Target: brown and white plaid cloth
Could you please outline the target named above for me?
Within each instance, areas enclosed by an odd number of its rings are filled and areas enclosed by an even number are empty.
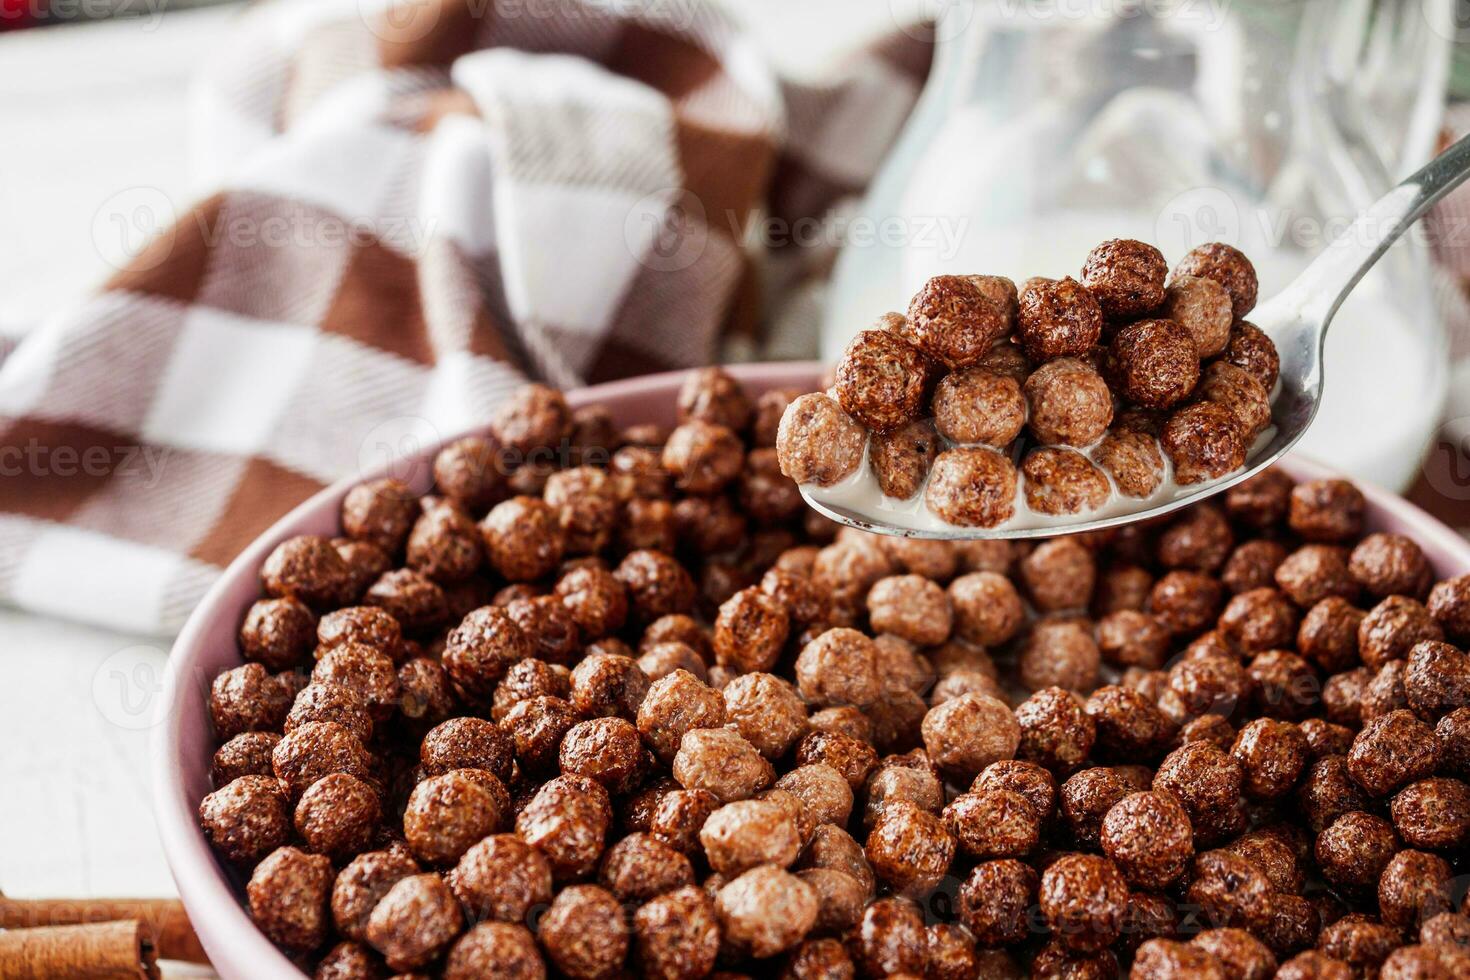
[[[746,233],[756,213],[790,221],[822,215],[863,190],[917,96],[928,68],[929,46],[899,31],[800,83],[776,74],[750,36],[704,0],[397,0],[375,15],[367,1],[284,2],[252,9],[200,87],[196,139],[203,178],[219,190],[178,217],[90,300],[34,329],[0,361],[0,602],[138,632],[174,631],[226,563],[274,520],[328,482],[484,420],[495,403],[527,376],[564,386],[711,362],[731,335],[753,335],[755,296],[825,271],[811,249],[764,249]]]

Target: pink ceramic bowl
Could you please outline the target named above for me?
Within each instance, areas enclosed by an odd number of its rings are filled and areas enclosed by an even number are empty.
[[[219,974],[228,980],[301,980],[303,973],[255,929],[240,901],[234,874],[217,861],[197,825],[196,811],[200,799],[210,791],[209,772],[213,743],[205,700],[211,679],[223,670],[241,663],[235,636],[248,606],[259,596],[258,569],[271,549],[288,537],[300,534],[336,535],[340,502],[352,485],[380,474],[362,474],[330,486],[291,512],[250,546],[232,563],[194,612],[178,638],[171,657],[164,723],[154,784],[155,808],[165,852],[186,909]],[[1441,577],[1470,571],[1470,543],[1398,497],[1366,485],[1369,529],[1401,532],[1419,541]],[[568,395],[573,407],[599,402],[609,408],[618,424],[672,423],[675,395],[683,375],[678,371],[581,389]],[[821,369],[814,363],[737,366],[731,371],[755,393],[781,386],[811,390],[819,383]],[[394,474],[408,479],[418,493],[430,489],[433,446],[416,458],[394,466]],[[1282,466],[1299,480],[1329,475],[1325,467],[1290,458]]]

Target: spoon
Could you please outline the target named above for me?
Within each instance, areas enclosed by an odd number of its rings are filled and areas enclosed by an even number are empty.
[[[855,507],[833,488],[799,487],[805,502],[830,519],[867,531],[899,536],[952,540],[1048,537],[1114,527],[1157,517],[1197,502],[1244,481],[1277,461],[1305,434],[1320,407],[1323,385],[1323,352],[1328,326],[1350,292],[1396,241],[1441,198],[1470,176],[1470,137],[1464,137],[1369,207],[1280,293],[1255,308],[1250,319],[1274,341],[1280,358],[1279,382],[1271,404],[1274,433],[1262,437],[1242,469],[1216,480],[1177,488],[1173,494],[1156,501],[1140,500],[1136,508],[1088,519],[1086,514],[1056,518],[1038,514],[1029,526],[988,528],[947,525],[934,518],[908,525],[898,522],[899,513]]]

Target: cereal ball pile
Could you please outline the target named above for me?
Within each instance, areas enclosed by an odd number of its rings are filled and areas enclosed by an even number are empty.
[[[1094,512],[1116,494],[1146,499],[1165,485],[1166,459],[1178,485],[1212,481],[1241,468],[1253,443],[1269,425],[1279,360],[1271,340],[1243,318],[1256,305],[1256,272],[1244,254],[1219,242],[1194,249],[1170,272],[1160,251],[1140,241],[1105,241],[1088,255],[1080,279],[1030,279],[1018,290],[1010,280],[992,276],[937,276],[925,285],[904,314],[890,313],[852,341],[838,365],[832,389],[790,402],[776,441],[781,471],[801,484],[832,487],[869,466],[883,495],[905,500],[921,495],[927,510],[953,525],[995,527],[1015,517],[1018,486],[1026,508],[1038,515],[1064,515]],[[1366,560],[1392,563],[1393,552],[1379,547]]]
[[[353,490],[343,508],[343,537],[287,540],[263,568],[261,600],[241,615],[240,664],[217,676],[207,694],[218,746],[199,823],[260,930],[315,977],[832,978],[1118,977],[1449,977],[1470,975],[1470,915],[1463,881],[1470,838],[1470,574],[1442,580],[1414,540],[1365,527],[1365,499],[1347,481],[1294,482],[1275,469],[1162,522],[1036,543],[883,539],[759,502],[791,484],[759,461],[795,391],[752,396],[722,370],[694,373],[678,399],[679,440],[645,426],[578,444],[579,413],[546,387],[513,399],[479,443],[445,448],[427,497],[385,480]],[[1161,302],[1134,274],[1160,272],[1148,254],[1118,247],[1089,268],[1101,326]],[[924,337],[1008,300],[1004,284],[988,281],[951,303],[929,295]],[[1218,255],[1174,303],[1226,307]],[[1092,320],[1034,341],[1070,350]],[[1078,301],[1080,285],[1047,292],[1047,308]],[[521,455],[562,464],[528,476]]]

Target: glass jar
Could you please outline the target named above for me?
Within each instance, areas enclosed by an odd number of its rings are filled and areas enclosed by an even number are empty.
[[[949,0],[935,27],[938,47],[934,69],[918,107],[862,207],[864,217],[908,233],[844,250],[837,264],[823,332],[823,355],[834,360],[850,338],[886,310],[901,308],[929,276],[942,273],[1077,276],[1088,250],[1104,239],[1126,237],[1155,243],[1172,262],[1203,241],[1226,241],[1242,249],[1257,265],[1263,298],[1280,289],[1367,204],[1430,157],[1440,123],[1449,62],[1451,0]],[[1433,306],[1423,237],[1398,245],[1343,306],[1329,335],[1324,405],[1301,450],[1362,478],[1399,489],[1411,482],[1442,410],[1448,382],[1444,334]]]

